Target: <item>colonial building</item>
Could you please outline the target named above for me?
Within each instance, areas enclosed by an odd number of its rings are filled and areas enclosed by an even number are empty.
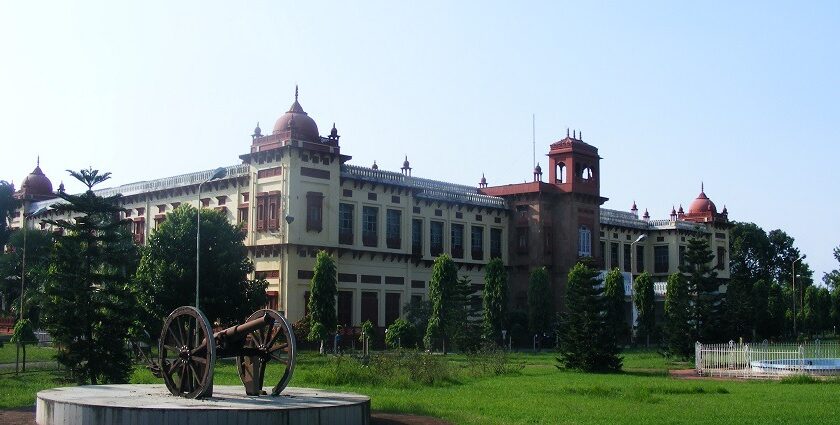
[[[252,135],[250,149],[240,157],[240,164],[227,166],[223,177],[211,180],[214,169],[98,190],[103,197],[121,192],[125,218],[131,220],[135,241],[142,245],[173,209],[184,203],[219,210],[233,223],[242,224],[246,231],[245,243],[256,268],[256,275],[268,281],[269,306],[285,312],[292,321],[303,317],[316,253],[324,249],[336,257],[338,269],[338,315],[340,324],[356,325],[367,320],[384,327],[400,316],[407,301],[426,298],[434,258],[443,252],[450,255],[479,291],[483,283],[484,267],[491,258],[501,257],[510,270],[510,301],[512,309],[527,308],[527,286],[529,271],[544,265],[549,268],[558,309],[562,309],[566,273],[582,257],[590,257],[604,268],[620,267],[629,283],[631,277],[646,269],[660,282],[677,269],[684,255],[687,237],[697,233],[709,238],[717,255],[720,278],[728,278],[728,221],[726,208],[720,213],[703,191],[684,214],[682,207],[665,220],[650,220],[647,210],[640,220],[635,204],[629,213],[601,208],[606,199],[600,195],[600,170],[598,149],[584,142],[576,132],[549,146],[547,183],[539,166],[535,168],[533,182],[489,187],[484,176],[477,187],[415,177],[407,157],[399,171],[381,171],[375,162],[370,168],[351,164],[351,157],[342,152],[335,124],[327,136],[322,136],[315,121],[302,109],[296,92],[292,107],[276,121],[271,134],[264,134],[258,126]],[[38,166],[25,178],[16,196],[24,202],[11,221],[14,228],[27,227],[49,228],[42,220],[55,216],[48,207],[57,201],[51,183]],[[665,284],[658,283],[660,296]]]

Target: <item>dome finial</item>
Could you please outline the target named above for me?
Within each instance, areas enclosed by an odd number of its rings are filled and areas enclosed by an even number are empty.
[[[36,167],[39,167],[40,165],[40,157],[41,156],[37,155],[36,160]]]
[[[704,183],[701,179],[701,193],[704,193]]]
[[[296,83],[295,90],[295,100],[297,103],[298,99],[299,91],[298,89],[298,85]]]

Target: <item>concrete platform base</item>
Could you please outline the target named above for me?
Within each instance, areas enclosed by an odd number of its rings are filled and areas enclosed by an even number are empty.
[[[147,424],[157,425],[184,424],[216,425],[241,424],[281,424],[285,425],[314,424],[370,425],[370,398],[362,395],[303,388],[286,388],[280,396],[246,397],[242,386],[213,386],[214,397],[200,400],[179,398],[170,394],[164,385],[98,385],[58,388],[42,391],[37,394],[36,421],[38,425],[69,424],[119,424],[124,425]]]

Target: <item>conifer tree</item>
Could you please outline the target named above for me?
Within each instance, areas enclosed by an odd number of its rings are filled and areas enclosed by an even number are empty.
[[[0,247],[5,246],[8,240],[10,234],[9,229],[9,220],[12,216],[13,212],[18,208],[19,204],[18,200],[14,198],[14,187],[4,180],[0,180]]]
[[[689,292],[693,297],[693,304],[692,319],[694,339],[701,342],[717,341],[719,334],[718,329],[720,314],[720,304],[719,283],[717,277],[717,273],[711,266],[714,256],[709,246],[709,242],[706,236],[701,235],[690,237],[685,257],[685,264],[680,267],[680,272],[686,275],[687,279]]]
[[[443,355],[447,353],[446,344],[451,323],[451,301],[457,280],[457,267],[448,255],[442,254],[435,259],[432,276],[429,286],[429,295],[432,306],[432,311],[424,339],[425,346],[431,350],[433,346],[433,339],[441,339]]]
[[[607,329],[605,321],[605,300],[602,295],[603,291],[599,286],[596,270],[579,262],[569,272],[567,284],[566,311],[562,316],[559,343],[560,356],[557,360],[561,365],[556,366],[585,371],[615,371],[621,368],[622,362],[618,349],[611,331]]]
[[[91,188],[109,178],[110,173],[99,174],[98,170],[88,169],[69,173],[89,189],[81,195],[58,194],[65,202],[52,205],[52,209],[70,219],[49,220],[49,223],[62,229],[63,234],[57,238],[52,257],[52,263],[44,289],[43,322],[58,346],[63,347],[57,357],[58,361],[70,370],[79,383],[113,383],[126,382],[131,372],[131,359],[127,348],[127,338],[137,312],[128,284],[136,263],[136,250],[125,220],[120,220],[119,194],[104,198],[95,194]]]
[[[532,334],[541,335],[551,329],[552,320],[554,315],[553,306],[554,297],[550,285],[548,272],[545,267],[540,267],[533,270],[530,275],[528,293],[528,315],[529,329]]]
[[[638,313],[636,327],[637,325],[637,337],[644,338],[646,346],[649,346],[651,337],[655,330],[655,302],[654,285],[650,274],[645,272],[637,277],[633,285],[634,292],[633,297],[633,301],[636,307]]]
[[[668,276],[665,303],[665,336],[666,350],[669,355],[684,359],[689,358],[693,353],[694,345],[691,329],[691,314],[690,297],[685,277],[679,273],[674,273]]]
[[[507,273],[501,258],[493,258],[488,263],[485,269],[485,284],[483,294],[483,337],[487,340],[492,341],[496,341],[500,340],[505,318],[507,311]]]
[[[621,272],[617,267],[608,272],[605,277],[604,290],[607,306],[605,319],[609,330],[613,331],[613,336],[617,344],[622,344],[627,339],[628,333],[628,327],[625,315],[625,296],[624,279]]]
[[[334,259],[326,251],[319,251],[317,255],[310,287],[310,294],[308,305],[311,330],[308,339],[312,341],[320,341],[320,353],[325,355],[325,341],[331,329],[336,329],[337,323],[336,307],[337,285],[337,271]]]

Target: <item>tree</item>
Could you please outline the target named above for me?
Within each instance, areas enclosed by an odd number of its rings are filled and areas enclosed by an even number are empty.
[[[650,274],[644,272],[635,279],[633,286],[634,291],[633,296],[633,301],[638,313],[636,326],[638,331],[638,337],[644,338],[646,342],[646,346],[649,346],[651,337],[655,330],[656,321],[655,320],[655,300],[654,285]]]
[[[319,251],[317,255],[310,287],[310,296],[308,302],[310,321],[313,330],[308,337],[312,341],[320,341],[320,353],[325,355],[325,341],[330,329],[336,329],[337,323],[336,307],[337,285],[337,270],[333,257],[324,251]]]
[[[554,313],[553,305],[554,297],[550,285],[548,272],[545,267],[540,267],[533,270],[530,275],[528,293],[528,322],[530,333],[534,335],[541,335],[551,330]]]
[[[408,346],[412,346],[414,342],[414,327],[405,319],[399,318],[388,326],[385,338],[386,345],[393,348],[400,348],[404,345]]]
[[[9,220],[11,219],[12,215],[19,205],[18,201],[14,197],[14,187],[6,181],[0,180],[0,249],[7,244],[9,236]]]
[[[560,327],[563,331],[559,333],[559,346],[560,356],[557,360],[563,367],[585,371],[615,371],[620,370],[622,363],[618,348],[612,335],[605,322],[606,301],[602,296],[603,292],[596,277],[597,273],[593,268],[578,262],[570,271],[567,279],[566,312],[562,315]]]
[[[686,275],[687,279],[689,292],[693,297],[693,312],[691,321],[694,326],[693,333],[694,339],[702,342],[715,341],[718,337],[718,328],[720,313],[720,302],[719,285],[716,272],[710,265],[714,257],[707,238],[701,235],[695,235],[689,239],[685,257],[685,264],[680,267],[680,272]]]
[[[412,327],[415,336],[414,343],[419,346],[422,341],[428,326],[430,315],[431,317],[431,302],[427,300],[417,299],[413,299],[404,305],[404,312],[405,318]],[[403,340],[403,345],[408,346],[408,344]]]
[[[771,264],[773,257],[770,241],[765,231],[755,223],[734,222],[730,231],[730,273],[731,279],[751,284],[762,279],[769,281],[773,278]]]
[[[47,276],[50,264],[50,253],[52,249],[53,239],[52,234],[46,231],[30,229],[23,229],[12,232],[7,242],[10,248],[9,252],[0,255],[0,293],[8,303],[6,312],[19,317],[21,281],[23,270],[24,237],[26,241],[26,264],[25,289],[26,295],[24,316],[30,319],[36,328],[40,325],[38,315],[40,295],[44,292],[42,288]]]
[[[164,320],[176,307],[195,304],[197,208],[183,204],[166,216],[166,220],[149,236],[148,243],[142,250],[142,257],[136,274],[134,287],[145,316],[144,321],[152,335],[157,335]],[[199,294],[199,307],[212,323],[217,322],[225,326],[239,323],[253,312],[266,304],[265,283],[262,279],[249,279],[248,275],[254,270],[243,241],[244,235],[241,227],[231,225],[222,212],[206,209],[201,209],[201,266]]]
[[[725,313],[724,317],[726,333],[723,338],[735,340],[739,338],[751,339],[754,329],[756,314],[762,315],[766,315],[766,310],[759,313],[755,312],[759,305],[767,303],[766,294],[762,297],[754,297],[753,291],[756,285],[740,279],[733,279],[728,283],[723,306],[725,309]]]
[[[804,319],[803,328],[812,336],[817,336],[829,327],[831,310],[831,300],[829,290],[823,287],[810,286],[805,290],[803,312]]]
[[[674,273],[668,276],[666,291],[665,305],[664,309],[666,318],[665,327],[665,334],[666,350],[669,355],[684,359],[692,356],[694,347],[691,328],[691,308],[687,282],[684,276],[679,273]]]
[[[14,326],[13,333],[10,342],[17,344],[22,348],[22,366],[21,371],[26,372],[26,344],[33,344],[38,342],[32,328],[31,322],[27,319],[17,320]],[[17,371],[17,364],[16,369]]]
[[[627,322],[625,314],[625,296],[624,279],[619,268],[614,268],[606,274],[604,282],[604,295],[606,299],[606,315],[605,319],[607,328],[613,332],[613,336],[617,344],[622,344],[626,342],[629,334]]]
[[[433,268],[431,280],[429,286],[429,295],[432,306],[432,311],[424,339],[424,343],[428,350],[433,348],[433,340],[440,338],[442,345],[442,349],[444,356],[446,353],[447,330],[449,329],[450,322],[449,322],[451,311],[449,311],[450,303],[457,280],[457,267],[450,257],[446,254],[442,254],[436,258]]]
[[[499,258],[493,258],[488,263],[485,269],[485,285],[483,295],[483,337],[490,341],[499,341],[501,338],[501,331],[504,327],[504,321],[507,311],[507,272],[501,259]]]
[[[447,334],[458,349],[464,351],[470,350],[478,347],[481,343],[481,318],[479,309],[481,301],[473,288],[470,277],[463,276],[457,279],[450,301],[448,310],[452,312],[449,321],[449,329]]]
[[[823,281],[829,289],[835,289],[840,288],[840,269],[835,269],[823,275]],[[833,248],[833,255],[836,260],[840,263],[840,246]]]
[[[58,346],[63,347],[56,358],[71,372],[79,383],[111,383],[126,382],[131,372],[131,359],[127,348],[127,337],[136,315],[135,301],[131,295],[128,284],[136,261],[136,250],[126,222],[117,218],[122,209],[118,205],[121,195],[115,195],[105,198],[96,195],[91,188],[109,178],[110,173],[101,174],[97,170],[89,169],[69,173],[88,187],[82,195],[57,194],[66,202],[52,205],[53,209],[66,218],[47,221],[63,230],[54,247],[49,275],[44,287],[43,322]]]

